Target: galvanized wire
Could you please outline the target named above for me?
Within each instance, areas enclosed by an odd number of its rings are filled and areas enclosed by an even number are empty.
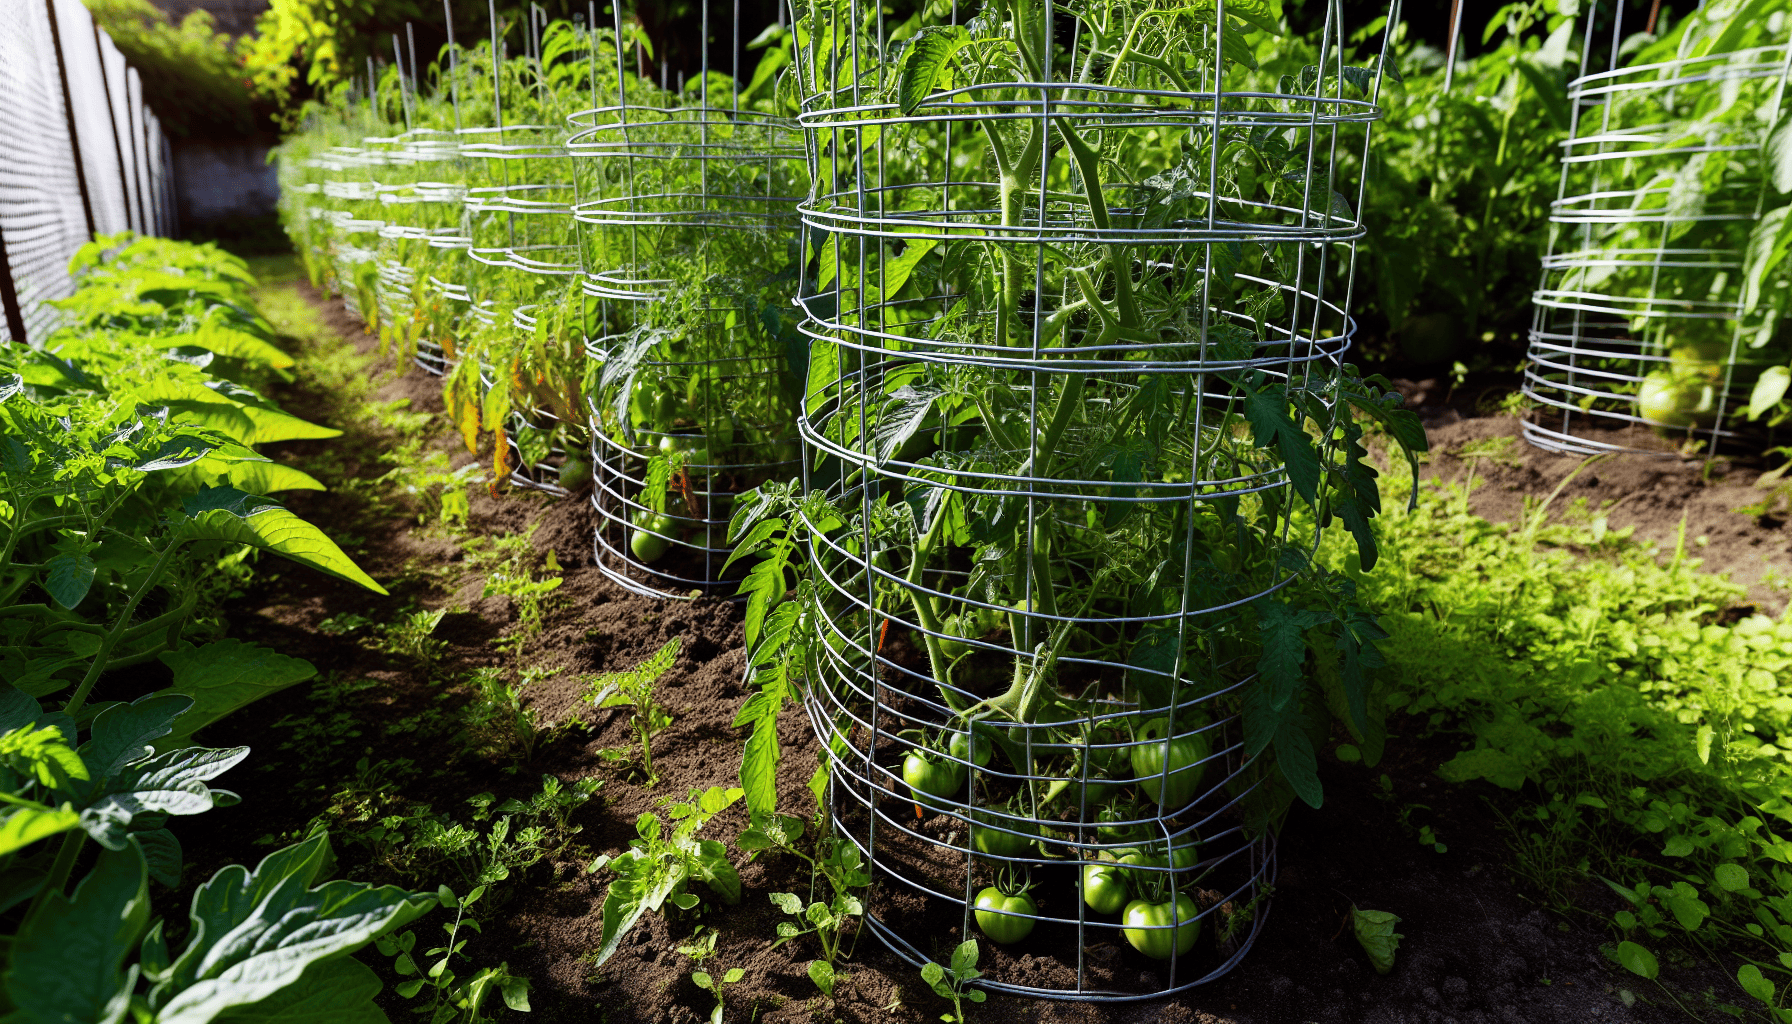
[[[1523,387],[1530,408],[1522,428],[1528,442],[1545,450],[1581,455],[1620,451],[1668,456],[1698,448],[1713,453],[1721,441],[1735,437],[1759,366],[1785,359],[1784,345],[1749,321],[1743,302],[1750,233],[1761,218],[1766,175],[1764,144],[1779,117],[1792,56],[1783,30],[1775,43],[1727,52],[1681,53],[1673,59],[1604,70],[1577,78],[1567,88],[1573,119],[1564,150],[1560,197],[1553,205],[1551,239],[1537,292]]]
[[[806,271],[797,299],[811,344],[800,431],[809,453],[802,482],[808,547],[810,620],[825,632],[810,652],[806,707],[831,764],[830,820],[866,856],[873,879],[866,924],[910,963],[939,960],[945,925],[972,936],[974,894],[1006,867],[1045,881],[1026,978],[1009,959],[984,960],[984,988],[1089,1002],[1152,998],[1211,981],[1236,965],[1264,924],[1275,846],[1259,807],[1276,769],[1263,755],[1247,756],[1237,705],[1255,677],[1236,655],[1244,609],[1292,582],[1319,538],[1294,528],[1292,475],[1247,424],[1250,395],[1312,393],[1321,408],[1357,328],[1349,313],[1367,153],[1386,48],[1367,66],[1346,64],[1341,8],[1330,2],[1318,50],[1304,72],[1270,83],[1226,45],[1244,26],[1210,10],[1132,12],[1130,31],[1173,33],[1180,78],[1115,65],[1069,8],[1041,8],[1037,38],[1053,41],[1036,80],[990,70],[1011,26],[984,14],[970,28],[926,27],[978,57],[922,93],[899,78],[922,34],[894,44],[872,10],[794,3],[811,192],[801,205]],[[1153,843],[1198,850],[1187,870],[1139,869],[1194,896],[1206,943],[1141,975],[1116,920],[1089,910],[1075,880],[1096,858]],[[1205,751],[1188,792],[1095,819],[1108,794],[1178,781],[1131,767],[1157,745],[1136,732],[1148,718]],[[1005,759],[980,766],[968,714],[1003,686],[1048,677],[1069,702],[1001,721]],[[945,751],[952,736],[972,751],[929,755],[962,771],[970,790],[925,799],[905,785],[902,764],[923,745]],[[986,828],[1041,839],[1016,858],[977,852],[972,837]]]

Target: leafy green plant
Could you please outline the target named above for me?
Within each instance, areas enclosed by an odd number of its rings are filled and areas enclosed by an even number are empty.
[[[1368,956],[1376,973],[1385,975],[1392,970],[1400,940],[1405,937],[1392,931],[1401,919],[1390,912],[1375,910],[1363,910],[1352,905],[1351,918],[1353,932],[1359,944]]]
[[[573,715],[567,715],[557,722],[545,723],[541,710],[524,702],[524,694],[528,688],[557,673],[557,668],[531,668],[520,670],[513,681],[511,673],[501,667],[487,666],[475,670],[469,680],[478,697],[462,712],[471,730],[491,738],[494,747],[511,755],[520,763],[528,763],[539,750],[554,743],[574,728],[584,728],[586,724]]]
[[[1623,900],[1615,914],[1599,916],[1624,943],[1694,943],[1774,963],[1792,951],[1792,876],[1786,865],[1789,779],[1777,751],[1790,723],[1780,709],[1780,681],[1792,663],[1792,626],[1756,614],[1725,623],[1716,616],[1741,594],[1732,583],[1700,571],[1685,542],[1665,551],[1607,529],[1602,511],[1580,500],[1552,517],[1536,503],[1514,524],[1491,523],[1472,514],[1463,487],[1427,484],[1418,491],[1415,511],[1381,526],[1391,571],[1360,575],[1341,557],[1371,603],[1386,608],[1388,703],[1421,729],[1461,736],[1465,747],[1438,770],[1451,783],[1483,781],[1511,794],[1496,802],[1513,845],[1513,869],[1565,914],[1578,912],[1569,892],[1591,874]]]
[[[449,646],[446,640],[434,636],[435,631],[447,613],[447,609],[414,609],[381,627],[376,648],[385,652],[414,660],[425,673],[433,675]]]
[[[711,992],[717,1001],[709,1017],[710,1024],[722,1024],[725,1009],[724,990],[726,986],[739,982],[745,975],[744,968],[731,968],[718,980],[705,971],[694,971],[691,976],[693,983],[700,988]]]
[[[217,31],[213,14],[203,9],[190,10],[177,25],[167,12],[144,0],[85,0],[92,15],[143,78],[143,97],[172,138],[219,136],[250,133],[263,125],[273,96],[262,94],[243,76],[243,57],[252,48],[249,36],[235,42],[227,35]]]
[[[1395,28],[1398,75],[1389,78],[1380,97],[1385,116],[1375,129],[1374,184],[1365,195],[1363,218],[1368,235],[1356,293],[1364,299],[1362,313],[1376,335],[1365,358],[1386,358],[1397,353],[1420,365],[1458,360],[1479,371],[1519,357],[1529,325],[1529,297],[1536,283],[1560,181],[1559,144],[1569,128],[1565,81],[1582,48],[1575,17],[1584,5],[1537,0],[1503,5],[1485,24],[1479,53],[1457,62],[1447,91],[1444,54],[1411,41],[1408,24]],[[1365,39],[1380,21],[1357,35]]]
[[[795,921],[779,921],[772,949],[807,935],[814,935],[821,948],[822,958],[811,962],[807,970],[812,980],[828,995],[832,995],[837,961],[852,954],[841,946],[846,927],[864,914],[864,905],[855,892],[870,885],[870,875],[865,871],[859,849],[852,843],[832,837],[817,837],[814,857],[797,847],[805,832],[802,820],[791,815],[775,815],[759,820],[741,834],[735,845],[744,852],[773,851],[798,857],[809,866],[811,875],[811,900],[806,903],[793,893],[771,893],[771,902]],[[816,882],[825,882],[826,890],[822,889]]]
[[[586,700],[597,708],[625,706],[632,710],[631,722],[641,747],[642,769],[647,785],[651,786],[659,780],[653,770],[651,744],[653,737],[672,723],[671,715],[656,701],[654,689],[659,680],[677,659],[682,639],[674,637],[640,665],[630,670],[598,676],[587,683]]]
[[[41,910],[30,912],[8,947],[4,992],[24,1020],[95,1020],[132,1004],[154,1019],[277,1021],[312,1014],[339,1016],[376,1013],[372,999],[382,986],[371,970],[347,955],[435,907],[435,896],[339,880],[322,882],[331,859],[326,837],[321,834],[269,855],[252,871],[236,865],[224,868],[195,892],[184,942],[170,946],[161,920],[151,921],[147,889],[158,847],[133,834],[102,851],[92,870],[69,895],[54,891]],[[256,943],[231,942],[231,935],[261,935]]]
[[[510,974],[507,963],[481,969],[466,977],[458,975],[453,968],[455,957],[465,957],[463,950],[468,940],[462,937],[463,930],[481,932],[478,920],[467,915],[467,910],[487,892],[486,885],[478,885],[460,898],[447,886],[440,886],[435,897],[443,908],[456,911],[454,921],[441,923],[446,935],[443,945],[425,950],[422,964],[412,955],[418,940],[414,931],[384,935],[376,942],[379,953],[393,958],[393,972],[406,979],[395,986],[396,993],[409,1000],[427,991],[428,996],[415,1011],[429,1016],[430,1024],[476,1024],[493,1019],[482,1012],[488,998],[496,991],[507,1008],[519,1012],[530,1012],[528,979]]]
[[[964,1002],[980,1003],[986,1000],[986,993],[969,985],[982,975],[976,968],[980,953],[976,940],[970,939],[957,946],[950,959],[949,969],[931,960],[921,968],[921,977],[938,997],[950,1001],[953,1007],[950,1013],[942,1015],[941,1019],[949,1024],[969,1024],[964,1009]]]
[[[686,890],[689,881],[700,880],[727,904],[737,904],[741,897],[741,883],[737,869],[728,859],[726,847],[720,841],[696,838],[695,832],[742,796],[741,790],[712,787],[706,791],[691,790],[688,802],[672,803],[670,796],[660,802],[675,823],[668,834],[658,812],[644,812],[636,819],[637,838],[628,850],[614,857],[602,856],[592,863],[590,871],[608,869],[614,873],[604,899],[602,940],[591,965],[595,970],[613,956],[624,937],[645,912],[660,912],[667,901],[687,912],[699,906],[701,898]]]
[[[583,779],[567,787],[555,776],[543,776],[542,789],[526,801],[513,798],[498,801],[492,793],[478,793],[466,800],[471,809],[468,822],[457,821],[426,804],[395,800],[382,787],[373,799],[357,804],[339,804],[338,813],[325,820],[334,820],[345,839],[365,847],[374,861],[401,878],[422,879],[451,874],[468,890],[505,881],[543,861],[567,854],[580,828],[571,823],[571,813],[590,800],[601,786],[601,780]]]

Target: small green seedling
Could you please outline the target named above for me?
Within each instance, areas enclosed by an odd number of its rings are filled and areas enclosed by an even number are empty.
[[[961,943],[952,954],[950,970],[930,961],[921,968],[922,978],[940,998],[953,1002],[953,1011],[940,1017],[948,1024],[966,1024],[967,1020],[963,1008],[963,1002],[982,1003],[987,996],[983,991],[967,986],[982,974],[976,968],[980,953],[977,941],[973,939]]]
[[[482,969],[463,979],[450,966],[456,956],[464,958],[463,949],[468,940],[461,936],[462,930],[481,931],[477,920],[466,917],[468,908],[486,893],[486,885],[474,887],[463,900],[444,884],[436,895],[442,907],[456,911],[454,921],[442,924],[447,937],[443,945],[426,950],[421,965],[412,955],[418,937],[412,930],[379,938],[375,947],[384,955],[393,957],[393,972],[408,979],[394,986],[401,998],[411,999],[428,989],[427,1007],[420,1007],[418,1013],[427,1013],[432,1024],[474,1024],[489,1019],[481,1014],[481,1006],[494,991],[500,994],[506,1006],[517,1012],[530,1011],[528,979],[509,974],[507,963]]]
[[[849,921],[864,914],[863,904],[851,891],[869,885],[870,879],[857,846],[824,836],[817,843],[814,858],[795,847],[803,834],[802,820],[788,814],[758,818],[737,840],[737,848],[749,852],[773,850],[790,854],[810,863],[812,878],[819,873],[826,881],[834,896],[828,904],[815,899],[807,904],[793,893],[770,893],[772,903],[797,920],[779,922],[773,948],[808,934],[814,934],[821,946],[823,957],[809,964],[808,973],[820,989],[831,998],[835,979],[835,962],[851,952],[842,949],[842,936]]]
[[[596,708],[627,706],[633,709],[632,723],[641,746],[643,771],[648,786],[658,782],[652,766],[651,743],[653,736],[671,725],[672,717],[655,699],[654,688],[658,681],[677,659],[682,639],[674,637],[643,663],[631,670],[599,676],[589,682],[586,699]]]
[[[693,981],[698,987],[711,992],[716,997],[716,1004],[709,1018],[711,1024],[722,1024],[724,1012],[724,988],[741,980],[745,975],[744,969],[736,967],[728,970],[719,981],[706,972],[697,970],[691,976]]]

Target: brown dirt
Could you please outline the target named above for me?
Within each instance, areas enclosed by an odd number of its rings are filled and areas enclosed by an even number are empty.
[[[1639,429],[1597,432],[1592,439],[1661,451],[1659,456],[1629,454],[1602,458],[1581,470],[1553,501],[1548,514],[1558,516],[1583,499],[1591,514],[1605,513],[1610,529],[1633,529],[1636,539],[1652,541],[1670,555],[1684,533],[1685,555],[1712,571],[1721,571],[1748,591],[1742,603],[1770,616],[1783,613],[1792,594],[1792,514],[1784,497],[1764,515],[1741,511],[1772,496],[1772,485],[1759,485],[1764,468],[1756,458],[1725,454],[1713,459],[1680,456],[1667,441]],[[1487,400],[1465,392],[1446,405],[1436,382],[1395,380],[1396,386],[1418,403],[1433,450],[1422,476],[1475,485],[1470,504],[1475,513],[1494,521],[1512,522],[1525,513],[1527,503],[1547,498],[1586,459],[1542,451],[1523,442],[1519,420],[1475,407]]]
[[[536,1024],[706,1021],[714,1000],[689,980],[694,965],[676,950],[702,924],[721,932],[710,974],[741,966],[747,975],[728,991],[728,1021],[929,1022],[949,1008],[923,986],[917,970],[863,935],[832,1001],[821,996],[805,975],[812,940],[770,948],[779,914],[767,894],[807,891],[808,875],[789,860],[737,860],[746,892],[739,905],[649,916],[595,976],[585,959],[598,945],[607,872],[585,870],[594,855],[625,850],[637,816],[667,797],[735,781],[743,735],[730,724],[744,697],[739,608],[720,599],[656,603],[610,584],[592,564],[589,492],[558,502],[525,492],[474,501],[472,532],[516,532],[536,523],[535,544],[552,549],[566,572],[526,661],[563,670],[531,690],[531,703],[549,717],[576,716],[587,724],[523,763],[471,753],[459,736],[407,726],[466,696],[439,681],[501,660],[492,643],[517,628],[509,599],[484,598],[454,546],[421,529],[405,510],[370,508],[343,488],[294,500],[294,510],[355,543],[351,551],[376,578],[406,581],[389,599],[268,562],[234,620],[234,632],[314,662],[321,680],[276,696],[209,729],[206,743],[255,745],[250,765],[225,781],[245,795],[241,806],[201,816],[181,832],[194,859],[188,887],[229,861],[253,861],[323,810],[362,757],[411,760],[406,793],[448,810],[479,790],[527,796],[541,775],[602,778],[603,790],[574,815],[581,849],[502,886],[509,895],[467,949],[476,965],[500,963],[531,979]],[[1322,757],[1325,808],[1294,813],[1281,837],[1274,903],[1255,947],[1226,978],[1171,999],[1103,1006],[997,997],[972,1010],[972,1020],[1060,1022],[1391,1022],[1659,1021],[1677,1018],[1669,1003],[1601,955],[1602,933],[1557,920],[1531,904],[1506,874],[1507,846],[1478,790],[1444,787],[1431,772],[1456,751],[1445,744],[1390,739],[1388,760],[1375,771]],[[1604,466],[1575,495],[1625,498],[1612,524],[1637,523],[1640,532],[1678,526],[1678,501],[1688,507],[1688,536],[1710,535],[1709,557],[1770,549],[1787,562],[1781,530],[1728,519],[1744,484],[1701,485],[1696,468],[1653,462]],[[651,789],[601,751],[631,744],[624,711],[594,711],[581,700],[580,674],[634,665],[674,636],[685,646],[662,691],[676,721],[654,744],[662,783]],[[452,609],[436,633],[449,644],[434,673],[317,625],[349,611],[386,623],[410,605]],[[1484,514],[1512,515],[1522,494],[1546,490],[1573,464],[1518,447],[1511,467],[1476,458]],[[1351,905],[1399,913],[1405,938],[1393,973],[1378,977],[1345,925]],[[378,430],[340,423],[351,432],[340,441],[291,444],[287,453],[301,460],[335,460],[341,481],[378,475]],[[778,783],[786,808],[805,809],[817,748],[806,718],[792,709],[779,729],[786,752]],[[1060,976],[1068,955],[1060,940],[986,952],[983,966],[1001,981]],[[874,902],[908,911],[890,919],[924,949],[948,948],[960,938],[952,909],[878,897]],[[1466,470],[1461,444],[1512,430],[1510,421],[1473,420],[1439,425],[1429,472],[1446,477]],[[413,368],[381,382],[376,400],[410,399],[414,410],[440,410],[436,381]],[[370,679],[327,732],[294,744],[295,724],[318,719],[327,688]],[[1112,945],[1090,955],[1116,978],[1149,984],[1158,965]],[[372,342],[336,302],[310,296],[330,323],[367,350]],[[354,848],[339,849],[349,875],[389,881]],[[707,836],[730,841],[745,822],[737,806],[709,825]],[[328,411],[317,397],[295,392],[281,397],[297,413]],[[1449,848],[1440,854],[1416,841],[1419,824],[1431,825]],[[393,1019],[405,1019],[406,1004],[388,995]],[[383,957],[364,957],[392,980]]]

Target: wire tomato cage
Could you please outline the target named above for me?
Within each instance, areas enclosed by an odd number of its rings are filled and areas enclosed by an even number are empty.
[[[802,134],[788,118],[754,107],[735,67],[725,81],[712,73],[705,53],[698,77],[673,88],[630,73],[624,49],[616,49],[615,94],[569,117],[579,201],[573,210],[586,266],[585,294],[597,302],[597,324],[586,346],[597,563],[608,576],[630,590],[667,599],[707,594],[733,596],[744,568],[724,575],[731,548],[725,537],[735,497],[765,481],[796,475],[795,410],[802,343],[789,312],[797,201],[806,189]],[[706,4],[701,26],[706,38],[711,28]]]
[[[807,540],[805,706],[832,768],[827,802],[833,827],[862,853],[872,877],[864,923],[890,949],[916,966],[951,955],[945,937],[1032,935],[1014,950],[985,941],[983,988],[1090,1002],[1156,998],[1219,978],[1241,961],[1265,923],[1275,871],[1274,822],[1291,798],[1274,757],[1246,732],[1240,710],[1256,694],[1254,604],[1298,581],[1319,543],[1314,517],[1349,424],[1335,390],[1355,329],[1350,300],[1367,152],[1387,50],[1363,63],[1347,49],[1340,4],[1330,3],[1317,47],[1286,40],[1269,9],[1241,2],[1152,10],[1084,0],[1060,5],[993,5],[891,38],[880,14],[839,5],[793,5],[811,191],[800,207],[805,247],[798,302],[809,347],[799,428],[806,452],[797,509]],[[1293,405],[1321,425],[1322,443],[1296,461],[1266,440],[1268,409]],[[1258,62],[1272,55],[1301,71],[1273,79]]]
[[[732,548],[726,537],[736,498],[766,481],[787,478],[800,472],[793,414],[801,386],[782,347],[801,342],[768,329],[764,296],[743,282],[718,275],[694,277],[695,264],[679,264],[664,278],[630,278],[634,285],[663,280],[665,292],[633,312],[631,327],[587,339],[587,392],[597,529],[594,541],[598,567],[623,587],[652,596],[683,599],[697,594],[734,596],[746,566],[724,573]]]
[[[1780,118],[1792,55],[1785,16],[1733,24],[1739,4],[1725,0],[1690,14],[1661,39],[1645,45],[1627,65],[1619,65],[1624,12],[1614,19],[1610,68],[1570,81],[1571,127],[1563,148],[1560,198],[1552,205],[1550,242],[1538,288],[1522,389],[1530,405],[1522,430],[1531,445],[1577,456],[1621,451],[1668,456],[1702,449],[1714,455],[1720,444],[1750,431],[1743,419],[1765,366],[1786,363],[1792,343],[1778,328],[1784,285],[1752,255],[1774,195],[1767,157],[1768,136]],[[1589,30],[1581,66],[1588,67],[1593,34]]]

